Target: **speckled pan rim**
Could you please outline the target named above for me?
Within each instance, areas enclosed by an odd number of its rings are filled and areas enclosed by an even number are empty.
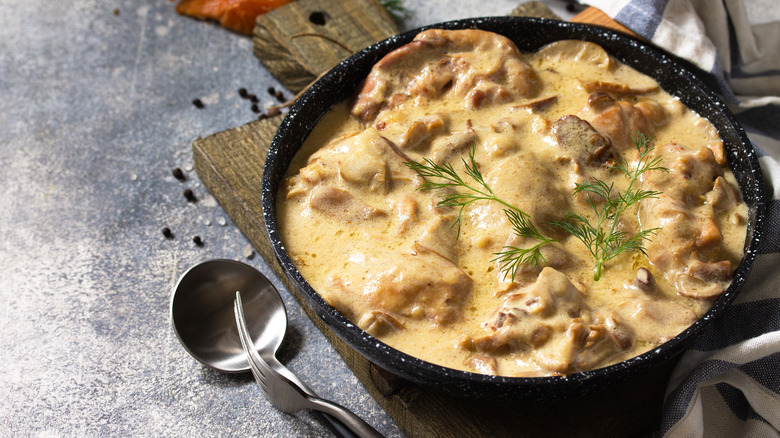
[[[604,389],[633,376],[638,376],[678,355],[733,301],[751,270],[764,222],[766,199],[758,159],[744,131],[723,102],[702,80],[703,74],[690,64],[632,37],[595,26],[544,19],[517,17],[483,17],[434,24],[400,34],[366,48],[335,67],[303,94],[286,116],[272,142],[263,172],[262,191],[263,214],[272,247],[285,273],[306,301],[333,332],[372,363],[407,380],[440,389],[455,395],[500,400],[547,400]],[[390,51],[409,41],[419,32],[430,28],[458,29],[463,28],[477,28],[503,34],[514,40],[523,52],[536,49],[546,42],[563,39],[582,39],[600,44],[611,54],[625,63],[656,78],[664,88],[709,119],[724,138],[731,166],[738,178],[744,198],[749,207],[749,223],[745,257],[737,268],[732,284],[705,315],[676,337],[653,350],[611,366],[564,376],[524,378],[491,376],[445,368],[413,357],[392,348],[360,329],[332,307],[304,280],[287,253],[278,233],[275,213],[276,193],[292,157],[321,116],[334,104],[348,98],[367,74],[373,64]]]

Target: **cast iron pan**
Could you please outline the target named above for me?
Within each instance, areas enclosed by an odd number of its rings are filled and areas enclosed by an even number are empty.
[[[703,74],[689,64],[636,39],[599,27],[544,19],[511,17],[489,17],[468,19],[437,24],[404,33],[370,46],[339,64],[311,87],[290,110],[274,138],[265,164],[262,182],[262,203],[264,218],[272,246],[286,274],[318,316],[343,340],[373,363],[402,378],[459,396],[501,400],[547,400],[579,395],[603,389],[645,373],[680,354],[700,332],[730,304],[745,281],[755,257],[765,203],[762,178],[756,155],[745,133],[725,105],[703,81]],[[423,361],[393,349],[360,329],[323,300],[298,272],[280,239],[275,214],[277,191],[293,157],[321,116],[335,104],[351,97],[372,66],[387,53],[412,40],[417,33],[428,28],[460,29],[477,28],[501,34],[513,40],[522,52],[533,52],[548,43],[563,39],[576,39],[594,42],[602,46],[614,57],[657,80],[663,88],[701,115],[709,119],[718,130],[726,146],[729,162],[736,176],[749,211],[745,258],[738,267],[732,284],[707,314],[682,333],[659,347],[642,355],[611,366],[561,377],[514,378],[490,376],[454,370]]]

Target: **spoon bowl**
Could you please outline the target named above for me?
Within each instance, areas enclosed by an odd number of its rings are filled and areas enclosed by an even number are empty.
[[[170,309],[173,329],[186,351],[202,364],[219,371],[229,373],[247,372],[250,368],[243,350],[235,323],[234,306],[236,291],[240,291],[247,310],[248,330],[256,350],[275,353],[282,343],[287,326],[286,310],[280,295],[266,276],[249,265],[232,260],[216,259],[197,264],[182,274],[173,292]]]

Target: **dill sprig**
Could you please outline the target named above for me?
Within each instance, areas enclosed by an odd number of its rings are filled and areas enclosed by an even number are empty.
[[[564,230],[579,240],[585,245],[596,260],[594,280],[599,281],[605,263],[624,252],[638,252],[646,255],[644,244],[659,228],[645,229],[631,235],[618,228],[620,215],[642,199],[656,198],[662,193],[651,190],[643,190],[634,187],[641,175],[652,170],[670,171],[661,165],[661,156],[649,157],[653,147],[649,145],[652,140],[647,138],[640,132],[632,138],[639,153],[639,158],[634,168],[624,159],[618,159],[612,168],[621,172],[628,178],[629,184],[625,191],[613,195],[614,183],[608,184],[601,180],[592,178],[582,183],[576,183],[573,195],[582,192],[587,194],[588,201],[596,216],[595,224],[582,215],[568,212],[565,220],[549,223]]]
[[[537,240],[537,243],[529,248],[520,248],[513,246],[504,246],[501,252],[494,253],[494,257],[490,262],[498,262],[501,267],[501,271],[504,275],[504,280],[508,277],[513,279],[519,267],[522,263],[528,263],[535,267],[541,262],[546,260],[540,250],[544,245],[557,241],[543,235],[533,224],[527,214],[521,214],[515,210],[505,209],[504,211],[510,222],[514,233],[520,237],[527,237]]]
[[[470,148],[468,161],[462,157],[466,175],[474,182],[468,182],[462,178],[450,163],[437,164],[427,157],[422,163],[411,160],[404,164],[423,177],[424,181],[419,190],[429,191],[441,189],[452,190],[441,198],[436,207],[451,207],[459,209],[457,218],[453,224],[457,229],[457,236],[460,236],[463,212],[466,206],[474,202],[482,200],[498,202],[504,206],[504,211],[512,227],[514,233],[520,237],[528,237],[539,241],[535,245],[529,248],[519,248],[511,246],[505,246],[502,251],[495,253],[493,261],[497,261],[501,264],[504,277],[514,278],[517,269],[521,263],[529,263],[534,266],[545,260],[540,250],[542,246],[556,241],[543,235],[530,220],[530,215],[508,202],[496,196],[484,179],[475,160],[476,143]]]

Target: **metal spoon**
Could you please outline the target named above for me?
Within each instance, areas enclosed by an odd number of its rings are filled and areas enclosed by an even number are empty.
[[[247,314],[247,327],[255,349],[265,359],[267,363],[286,378],[300,387],[307,395],[318,396],[308,386],[277,360],[276,353],[283,341],[287,326],[286,309],[280,295],[268,278],[251,266],[232,260],[218,259],[204,262],[192,267],[183,274],[175,287],[171,301],[171,318],[174,332],[186,351],[202,364],[218,371],[230,373],[248,372],[250,368],[237,331],[234,310],[235,291],[240,291]],[[342,423],[328,415],[321,416],[338,435],[350,437],[354,436]]]

